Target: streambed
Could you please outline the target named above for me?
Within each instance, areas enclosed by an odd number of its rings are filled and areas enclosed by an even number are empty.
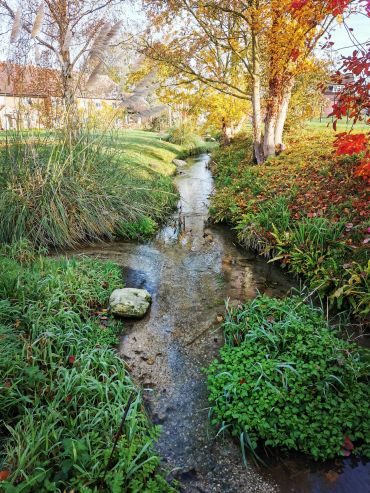
[[[227,435],[215,437],[217,431],[209,426],[207,392],[203,369],[214,358],[223,342],[220,329],[225,299],[234,304],[255,296],[257,290],[272,296],[283,296],[291,289],[292,281],[281,270],[235,244],[232,233],[226,228],[208,224],[209,197],[213,188],[213,178],[208,168],[209,156],[205,154],[189,161],[175,180],[181,197],[175,214],[154,240],[146,244],[118,242],[84,248],[77,252],[94,257],[113,260],[122,266],[127,287],[145,288],[153,295],[153,303],[147,316],[139,321],[126,323],[126,330],[120,346],[120,351],[137,383],[142,384],[145,401],[153,422],[161,424],[162,432],[157,447],[171,478],[179,479],[183,492],[298,493],[365,493],[369,491],[369,468],[361,463],[352,463],[350,458],[335,464],[315,466],[303,458],[282,458],[271,462],[269,469],[243,466],[239,445]]]

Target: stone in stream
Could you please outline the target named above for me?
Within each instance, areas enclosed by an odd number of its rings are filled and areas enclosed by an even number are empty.
[[[172,163],[179,167],[186,166],[187,164],[187,162],[183,160],[177,159],[173,159]]]
[[[109,300],[110,310],[113,314],[124,317],[139,318],[143,317],[146,313],[152,300],[151,296],[147,290],[134,288],[124,288],[120,289],[115,289],[112,293]]]

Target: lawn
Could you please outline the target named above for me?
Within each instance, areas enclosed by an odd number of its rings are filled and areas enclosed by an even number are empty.
[[[279,261],[292,272],[303,277],[311,290],[329,297],[330,302],[340,309],[348,309],[362,320],[369,316],[370,304],[369,282],[370,268],[368,241],[370,230],[370,212],[368,207],[369,189],[364,180],[354,175],[358,156],[335,157],[332,146],[334,134],[331,129],[323,128],[314,130],[309,128],[288,135],[287,151],[259,166],[251,165],[251,140],[247,137],[215,152],[213,156],[217,190],[213,199],[211,212],[215,221],[225,221],[235,226],[240,242],[247,247],[255,249],[270,259]]]
[[[107,145],[116,150],[122,151],[122,162],[133,167],[138,167],[149,168],[166,176],[176,173],[176,168],[172,161],[175,158],[183,155],[184,151],[184,147],[167,142],[161,135],[157,133],[139,130],[126,130],[115,133],[108,141]]]

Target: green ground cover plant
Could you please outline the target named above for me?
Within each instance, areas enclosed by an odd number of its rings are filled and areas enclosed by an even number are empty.
[[[359,156],[334,157],[332,145],[335,134],[329,129],[322,128],[297,131],[289,137],[287,150],[262,165],[252,165],[251,142],[248,138],[235,142],[230,146],[217,150],[213,155],[217,189],[212,203],[211,212],[215,222],[225,221],[235,226],[239,241],[248,248],[253,248],[270,259],[279,261],[293,273],[303,276],[311,289],[328,298],[337,308],[349,310],[360,319],[368,319],[370,307],[369,279],[370,269],[369,241],[370,233],[370,212],[368,206],[368,187],[363,179],[354,175]]]
[[[321,310],[304,303],[301,296],[279,299],[260,295],[238,308],[229,309],[223,325],[225,344],[221,349],[219,359],[214,361],[207,369],[211,420],[221,431],[228,429],[239,439],[245,461],[248,452],[258,461],[257,445],[262,445],[299,451],[321,460],[352,454],[370,457],[369,400],[369,351],[341,338],[337,330],[330,327]]]
[[[77,491],[83,493],[107,491],[116,492],[174,492],[158,471],[159,459],[152,448],[159,430],[151,425],[145,413],[140,392],[135,388],[121,359],[111,346],[117,344],[117,337],[123,326],[110,317],[106,308],[111,290],[122,285],[121,273],[117,264],[89,259],[48,258],[30,248],[28,243],[21,242],[15,245],[2,247],[0,251],[0,374],[0,463],[1,491],[12,493]],[[128,415],[110,461],[114,441],[125,411]]]

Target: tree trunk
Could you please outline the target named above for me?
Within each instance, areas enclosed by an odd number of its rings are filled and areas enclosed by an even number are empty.
[[[283,137],[284,127],[287,116],[290,101],[292,93],[292,90],[294,86],[294,79],[293,77],[285,87],[283,92],[282,101],[278,112],[275,131],[275,145],[277,149],[281,151],[284,150]]]
[[[279,82],[278,78],[274,77],[269,81],[269,91],[268,95],[265,119],[264,144],[263,146],[264,156],[266,160],[269,156],[274,156],[276,151],[275,144],[275,132],[280,104],[281,98],[280,92],[279,90],[281,86]]]
[[[262,132],[261,109],[261,72],[259,60],[257,52],[257,41],[256,36],[252,33],[252,65],[253,63],[252,72],[252,116],[253,138],[253,145],[254,161],[258,164],[262,163],[264,160],[262,144]]]
[[[238,134],[242,129],[243,125],[247,118],[244,114],[238,123],[233,129],[233,133],[232,136],[234,136]]]
[[[226,124],[226,123],[225,119],[222,120],[221,139],[221,145],[224,146],[229,145],[230,143],[229,128]]]
[[[266,159],[270,156],[275,156],[275,131],[277,116],[275,107],[277,103],[271,102],[272,108],[268,109],[265,120],[265,128],[264,137],[263,150],[264,158]]]
[[[68,50],[62,50],[61,57],[63,62],[62,69],[62,96],[65,113],[65,119],[64,123],[67,142],[71,145],[75,140],[78,129],[77,108],[74,84],[72,76],[73,66],[70,59],[70,55]]]

